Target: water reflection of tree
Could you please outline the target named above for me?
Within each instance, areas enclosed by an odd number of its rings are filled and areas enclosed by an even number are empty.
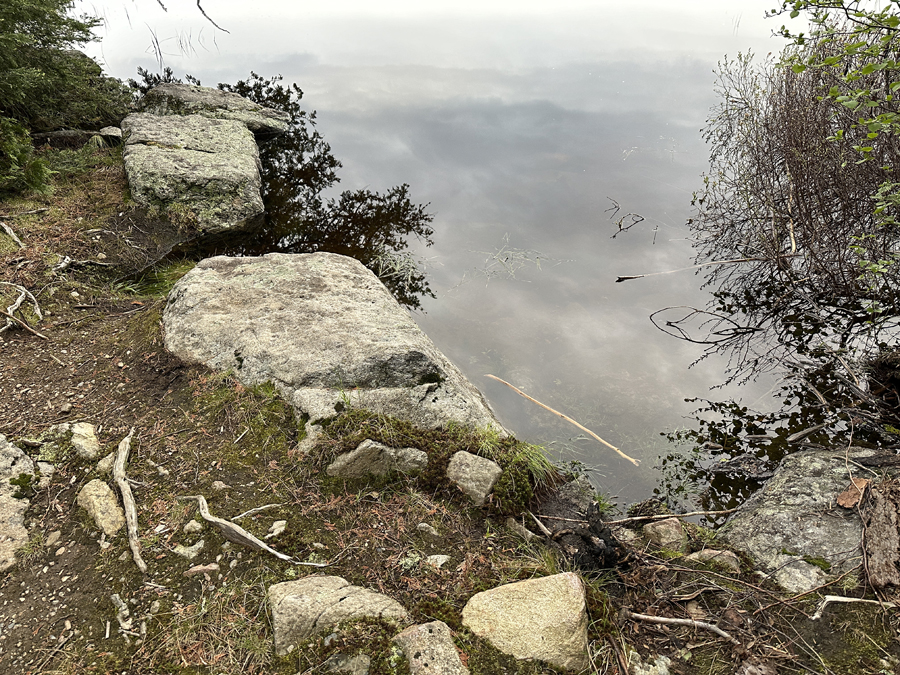
[[[297,85],[282,86],[278,77],[267,80],[253,73],[248,80],[219,87],[237,93],[263,105],[288,112],[291,119],[289,132],[260,143],[264,202],[266,209],[266,225],[262,231],[242,242],[234,252],[252,254],[275,251],[295,253],[325,251],[354,257],[377,273],[398,301],[410,308],[418,308],[423,295],[433,296],[424,272],[407,250],[409,238],[415,236],[429,246],[432,242],[431,216],[424,205],[415,204],[409,199],[409,185],[396,186],[383,193],[368,190],[344,191],[336,198],[324,198],[321,193],[339,182],[337,171],[341,165],[315,127],[315,113],[304,112],[300,106],[301,91]]]
[[[812,439],[824,443],[838,438],[885,443],[884,425],[897,425],[896,386],[887,385],[897,345],[900,267],[897,263],[900,230],[893,172],[900,163],[900,144],[891,133],[876,134],[858,122],[860,114],[825,95],[841,75],[826,67],[798,72],[771,63],[754,64],[748,55],[721,64],[717,86],[721,101],[709,119],[704,135],[711,147],[711,168],[704,180],[704,189],[695,195],[696,214],[691,223],[698,264],[708,266],[705,285],[715,290],[707,308],[672,308],[653,317],[659,327],[682,338],[707,345],[707,353],[725,353],[729,358],[728,381],[745,381],[769,370],[788,370],[781,411],[764,416],[732,403],[710,404],[703,412],[713,415],[696,430],[680,437],[695,444],[696,457],[686,460],[705,481],[715,481],[715,461],[745,455],[759,459],[764,470],[797,445],[786,440],[805,428],[826,424]],[[885,91],[893,83],[874,70],[860,86]],[[809,46],[827,60],[829,50],[844,51],[840,40]],[[878,102],[885,109],[865,113],[900,112],[900,105],[889,96]],[[733,481],[726,502],[744,489]],[[775,440],[747,440],[766,433]],[[860,148],[871,148],[863,162]]]

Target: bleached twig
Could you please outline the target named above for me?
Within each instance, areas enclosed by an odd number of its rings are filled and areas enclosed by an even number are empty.
[[[620,613],[624,618],[644,621],[658,624],[684,626],[699,628],[710,631],[728,640],[734,644],[741,645],[738,640],[723,630],[712,624],[691,619],[682,619],[653,616],[635,613],[623,608]]]
[[[300,562],[292,557],[275,550],[259,539],[236,524],[210,514],[206,500],[202,495],[177,497],[179,500],[196,499],[201,517],[219,530],[225,538],[232,542],[272,554],[279,559],[299,565],[315,567],[327,567],[329,564],[319,563]]]
[[[883,602],[876,600],[830,595],[826,595],[820,603],[815,613],[811,618],[814,621],[820,619],[826,606],[832,603],[861,603],[878,605],[884,608],[897,608],[896,604],[889,602]]]
[[[266,510],[272,508],[273,508],[285,505],[283,503],[277,504],[273,503],[254,508],[247,511],[231,518],[230,521],[236,521],[249,515]]]
[[[603,522],[606,525],[615,525],[646,520],[661,520],[671,518],[679,518],[699,516],[718,515],[724,515],[732,513],[738,510],[736,507],[731,509],[712,511],[697,511],[679,514],[664,514],[641,516],[629,517],[621,519]]]
[[[121,494],[126,518],[126,522],[129,544],[135,562],[141,572],[146,573],[148,568],[141,555],[137,524],[137,512],[132,491],[125,474],[125,467],[131,447],[131,440],[135,431],[133,427],[129,433],[120,443],[118,447],[112,474]]]
[[[13,230],[4,222],[0,221],[0,226],[9,237],[21,248],[25,248],[24,244],[19,238]]]
[[[640,461],[628,456],[617,448],[601,438],[597,434],[583,426],[573,419],[562,413],[553,409],[528,395],[513,385],[498,377],[487,373],[485,376],[500,382],[511,388],[520,395],[552,413],[567,421],[588,434],[604,445],[615,451],[618,455],[627,460],[636,466],[640,465]]]

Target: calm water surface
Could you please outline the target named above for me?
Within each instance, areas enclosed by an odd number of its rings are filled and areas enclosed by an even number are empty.
[[[152,25],[170,64],[179,75],[187,71],[209,85],[246,77],[251,69],[265,76],[280,73],[303,87],[307,106],[318,111],[319,128],[344,166],[340,188],[381,190],[406,181],[416,201],[429,202],[434,216],[435,246],[414,248],[426,260],[436,299],[426,299],[417,323],[487,396],[504,424],[520,437],[546,445],[554,458],[580,461],[592,468],[595,485],[625,502],[646,498],[656,483],[655,459],[669,450],[660,432],[689,424],[687,397],[737,395],[747,403],[764,402],[770,382],[709,394],[722,381],[723,361],[710,360],[688,369],[700,351],[655,330],[648,314],[670,305],[704,305],[699,277],[689,272],[614,284],[616,277],[690,266],[691,252],[684,225],[708,155],[698,133],[714,100],[712,70],[720,58],[752,47],[757,53],[778,52],[782,43],[769,35],[780,23],[761,19],[768,4],[750,1],[642,2],[574,2],[436,2],[425,8],[400,2],[304,4],[259,0],[249,14],[246,3],[221,0],[206,8],[231,34],[217,33],[185,3],[165,14],[146,2],[126,19],[121,7],[108,8],[108,32],[96,52],[117,77],[134,76],[137,65],[156,70],[147,25]],[[574,418],[643,463],[637,469],[484,374],[493,373]],[[616,237],[610,199],[645,220]]]

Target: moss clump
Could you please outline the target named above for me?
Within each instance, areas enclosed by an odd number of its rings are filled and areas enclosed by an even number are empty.
[[[299,646],[295,653],[299,656],[302,671],[310,670],[311,672],[331,657],[338,654],[349,655],[364,654],[371,659],[369,675],[409,675],[409,668],[399,649],[393,645],[392,639],[401,629],[396,623],[379,619],[365,618],[358,620],[342,623],[327,635],[321,635]]]
[[[11,495],[16,499],[29,499],[34,496],[36,491],[33,483],[35,477],[31,474],[25,473],[21,473],[16,477],[9,479],[10,484],[19,488]]]

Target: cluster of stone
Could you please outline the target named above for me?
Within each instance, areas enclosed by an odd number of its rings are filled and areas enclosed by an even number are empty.
[[[275,584],[268,589],[268,600],[272,616],[276,653],[283,656],[310,638],[331,632],[343,623],[360,619],[379,619],[396,624],[399,631],[393,639],[394,646],[404,654],[413,675],[467,675],[469,671],[460,660],[450,628],[440,621],[400,628],[407,621],[408,613],[399,603],[383,594],[352,585],[341,577],[315,575],[298,580]],[[565,671],[579,672],[588,667],[587,615],[584,589],[581,579],[575,573],[564,573],[504,585],[473,595],[463,609],[462,625],[500,651],[517,659],[542,661]],[[351,662],[357,672],[368,672],[369,656],[364,654],[342,654],[333,660],[344,671]]]

